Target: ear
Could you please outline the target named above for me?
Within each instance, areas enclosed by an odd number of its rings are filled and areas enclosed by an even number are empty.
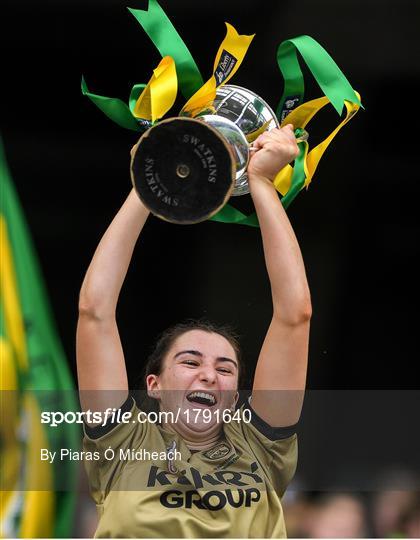
[[[159,376],[152,374],[151,374],[146,377],[146,381],[147,393],[150,398],[152,398],[160,400],[160,393]]]

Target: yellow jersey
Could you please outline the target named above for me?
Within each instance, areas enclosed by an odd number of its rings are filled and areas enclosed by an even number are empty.
[[[191,452],[178,434],[166,430],[156,423],[136,421],[139,410],[131,396],[121,408],[122,412],[131,411],[130,422],[95,428],[85,427],[84,451],[95,458],[85,461],[91,492],[98,508],[99,522],[95,537],[159,538],[251,538],[255,537],[282,538],[287,537],[280,498],[295,473],[297,458],[297,439],[294,428],[272,428],[256,415],[249,406],[239,411],[249,411],[247,420],[224,422],[221,439],[210,450]]]

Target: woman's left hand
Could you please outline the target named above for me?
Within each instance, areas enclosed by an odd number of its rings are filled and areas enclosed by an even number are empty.
[[[284,127],[279,129],[273,129],[262,134],[254,141],[253,146],[255,150],[252,153],[247,170],[251,189],[252,189],[252,184],[256,182],[258,178],[262,178],[267,179],[272,182],[279,171],[285,166],[296,158],[299,153],[299,150],[294,133],[293,125],[289,124]]]

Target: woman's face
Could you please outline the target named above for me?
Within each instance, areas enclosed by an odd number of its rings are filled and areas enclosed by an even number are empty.
[[[200,330],[191,330],[178,337],[165,356],[163,368],[160,375],[150,375],[146,378],[149,395],[158,399],[161,411],[171,411],[175,417],[174,428],[182,433],[186,429],[194,433],[213,432],[217,427],[221,428],[224,410],[233,410],[238,397],[237,391],[238,381],[238,360],[231,344],[221,335]]]

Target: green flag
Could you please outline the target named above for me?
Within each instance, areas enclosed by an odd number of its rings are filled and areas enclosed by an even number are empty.
[[[0,511],[1,537],[61,537],[72,536],[73,516],[76,495],[77,465],[70,461],[49,463],[40,459],[40,447],[56,451],[63,447],[78,447],[79,433],[75,424],[62,424],[59,428],[47,429],[41,422],[41,412],[45,410],[77,410],[73,384],[61,344],[58,338],[35,253],[19,202],[7,168],[3,148],[0,139],[0,262],[1,266],[0,291],[0,367],[1,371],[0,482],[1,496]]]

